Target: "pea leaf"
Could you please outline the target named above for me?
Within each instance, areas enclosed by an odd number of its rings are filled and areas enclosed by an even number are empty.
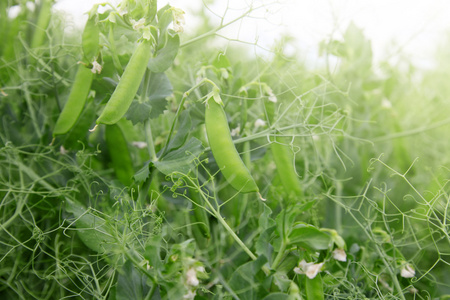
[[[77,232],[79,237],[84,244],[91,249],[99,253],[103,253],[112,250],[116,241],[112,235],[107,223],[106,220],[94,214],[89,210],[85,208],[82,204],[66,199],[66,210],[74,215],[75,221],[75,225],[77,228]]]
[[[168,147],[168,151],[174,150],[180,148],[186,141],[189,135],[189,130],[190,132],[192,122],[188,111],[183,111],[180,116],[178,128],[178,130],[173,138],[169,143]]]
[[[172,64],[178,53],[179,48],[180,44],[180,39],[178,34],[173,35],[167,34],[167,39],[166,43],[163,48],[156,51],[155,57],[149,60],[148,65],[149,68],[152,72],[159,73],[166,71]]]
[[[196,158],[203,152],[204,148],[199,140],[193,137],[184,145],[184,146],[174,151],[170,152],[159,161],[153,163],[159,171],[165,175],[169,175],[175,172],[179,172],[185,174],[189,173],[189,171],[195,167],[194,160]]]
[[[288,294],[277,292],[273,293],[272,293],[263,298],[263,300],[286,300],[290,299]]]
[[[135,98],[130,106],[130,107],[126,114],[126,118],[131,121],[134,125],[138,123],[142,123],[150,118],[155,118],[162,114],[166,108],[167,101],[166,98],[172,94],[173,88],[167,76],[163,73],[151,73],[150,79],[150,83],[147,92],[148,98],[141,102]]]
[[[268,261],[264,256],[260,256],[257,260],[246,263],[242,265],[233,273],[229,282],[230,287],[240,299],[258,299],[258,288],[260,284],[263,279],[257,274],[261,272],[262,266]],[[262,277],[265,278],[264,274]]]
[[[150,162],[147,162],[142,168],[135,173],[133,177],[137,184],[139,184],[143,182],[149,177],[150,173],[150,165],[149,167]]]
[[[288,239],[290,244],[300,246],[307,249],[318,250],[323,250],[328,248],[331,242],[331,237],[327,234],[321,231],[313,225],[302,223],[297,223],[290,232]]]
[[[116,296],[116,300],[127,299],[144,299],[150,289],[146,282],[146,277],[139,272],[134,266],[131,261],[128,260],[122,267],[119,271],[119,275],[117,281]]]

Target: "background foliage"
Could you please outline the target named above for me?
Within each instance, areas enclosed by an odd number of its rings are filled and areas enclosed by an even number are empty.
[[[3,299],[57,299],[75,297],[94,299],[313,299],[309,285],[322,289],[321,297],[328,299],[433,299],[450,295],[448,279],[450,244],[448,229],[449,127],[449,45],[444,43],[435,56],[439,63],[435,69],[419,70],[405,58],[395,63],[383,62],[373,64],[370,43],[356,26],[350,25],[342,37],[321,42],[322,67],[310,68],[298,56],[285,54],[290,38],[282,38],[268,56],[255,56],[242,44],[230,41],[227,47],[216,47],[218,28],[210,26],[207,17],[195,37],[172,35],[158,46],[149,65],[150,70],[126,116],[114,126],[100,126],[94,133],[89,132],[116,85],[135,47],[136,33],[124,26],[100,23],[102,72],[96,75],[81,116],[68,134],[52,138],[53,127],[72,87],[81,47],[81,32],[64,32],[65,19],[50,12],[52,1],[40,1],[32,11],[25,1],[0,1],[0,111],[1,120],[0,141],[0,294]],[[264,201],[255,194],[240,194],[226,183],[214,161],[204,130],[204,102],[212,89],[205,78],[219,88],[236,146],[257,183]],[[296,171],[297,189],[286,186],[273,144],[281,145],[289,165]],[[314,283],[294,270],[302,260],[325,264]],[[333,258],[335,248],[344,248],[348,257],[344,263]],[[412,278],[405,278],[400,271],[408,264],[416,271]],[[13,5],[22,8],[16,17],[7,16]],[[107,12],[98,15],[103,22],[109,16]],[[252,17],[252,9],[242,17]]]

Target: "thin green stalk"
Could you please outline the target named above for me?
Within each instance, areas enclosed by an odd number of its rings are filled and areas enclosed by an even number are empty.
[[[213,85],[213,86],[217,86],[210,80],[205,78],[191,88],[183,94],[182,98],[176,112],[174,120],[172,123],[167,140],[167,141],[162,152],[161,153],[160,157],[163,157],[166,153],[171,139],[174,132],[174,129],[178,119],[184,107],[184,104],[187,98],[193,90],[197,89],[199,87],[205,83],[209,83]]]
[[[15,212],[14,213],[7,221],[0,224],[0,231],[1,231],[7,228],[22,212],[22,210],[24,206],[27,201],[28,197],[31,194],[27,194],[25,197],[25,198],[19,200],[16,206]],[[33,190],[34,188],[34,184],[35,186],[34,182],[31,187],[28,189]]]
[[[251,8],[241,15],[227,23],[223,24],[221,24],[216,28],[210,31],[196,37],[180,45],[180,47],[184,47],[189,45],[206,38],[215,35],[217,31],[218,31],[238,21],[246,16],[252,11],[255,9]]]
[[[281,261],[282,257],[283,258],[286,248],[288,244],[285,240],[284,238],[281,243],[281,245],[279,251],[272,264],[272,267],[270,267],[274,270],[276,269]]]

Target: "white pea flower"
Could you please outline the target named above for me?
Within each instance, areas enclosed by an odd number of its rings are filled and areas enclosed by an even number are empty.
[[[95,74],[95,73],[100,74],[102,70],[102,66],[95,60],[94,59],[92,70],[91,68],[91,72]]]
[[[136,21],[132,19],[131,20],[132,25],[134,30],[136,30],[144,28],[145,18],[141,18],[140,20]]]
[[[185,20],[184,16],[185,12],[182,10],[178,8],[174,8],[172,9],[173,23],[173,27],[174,31],[178,33],[182,33],[184,31],[183,26],[184,24],[185,26]]]
[[[60,152],[63,156],[64,155],[68,154],[68,150],[65,149],[64,146],[61,146],[60,148]]]
[[[266,126],[266,122],[265,121],[261,119],[257,119],[254,124],[255,128],[262,127]]]
[[[265,86],[264,91],[265,89],[265,91],[268,96],[268,100],[272,102],[277,103],[277,98],[270,87],[269,86]]]
[[[206,270],[204,266],[198,266],[196,269],[197,272],[201,272],[202,273],[206,272]]]
[[[294,272],[298,274],[306,274],[307,277],[311,279],[315,278],[320,271],[324,263],[320,263],[316,264],[309,262],[309,263],[304,260],[300,261],[300,262],[298,267],[294,268]]]
[[[127,8],[124,6],[120,6],[118,12],[120,16],[122,16],[128,13]]]
[[[405,278],[411,278],[415,276],[415,271],[413,267],[409,264],[405,264],[401,270],[401,276]]]
[[[381,107],[385,109],[389,109],[392,108],[392,104],[388,99],[384,98],[381,103]]]
[[[199,285],[199,281],[196,275],[196,270],[194,268],[190,268],[186,273],[186,281],[187,285],[194,286],[194,287]]]
[[[137,148],[139,149],[143,149],[147,147],[147,143],[142,141],[135,141],[131,143],[133,144],[132,145]]]
[[[336,248],[332,253],[334,259],[338,260],[339,261],[346,262],[346,253],[344,249]]]
[[[231,130],[231,136],[236,136],[240,134],[240,126],[237,127]]]
[[[35,10],[35,3],[30,1],[27,1],[26,4],[27,9],[32,12],[36,11]]]
[[[19,15],[21,11],[21,7],[18,5],[14,5],[9,8],[7,14],[8,12],[8,17],[11,19],[15,19]]]

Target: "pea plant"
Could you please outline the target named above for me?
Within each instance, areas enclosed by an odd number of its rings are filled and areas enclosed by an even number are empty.
[[[288,299],[446,299],[450,294],[447,277],[450,240],[448,233],[448,172],[448,132],[448,87],[442,75],[448,73],[448,55],[438,53],[442,68],[419,73],[409,61],[373,63],[370,43],[353,23],[342,35],[321,42],[319,55],[326,64],[314,67],[286,51],[291,39],[281,39],[266,56],[253,56],[247,45],[219,32],[241,20],[255,17],[268,6],[254,4],[230,22],[229,10],[207,16],[214,9],[206,4],[197,14],[204,24],[193,33],[184,33],[185,15],[183,9],[167,5],[160,7],[156,0],[124,0],[117,6],[107,2],[93,5],[81,30],[64,31],[68,20],[52,8],[54,0],[28,1],[0,1],[0,33],[5,42],[0,45],[0,244],[0,294],[3,299]],[[405,72],[405,62],[412,68]]]

